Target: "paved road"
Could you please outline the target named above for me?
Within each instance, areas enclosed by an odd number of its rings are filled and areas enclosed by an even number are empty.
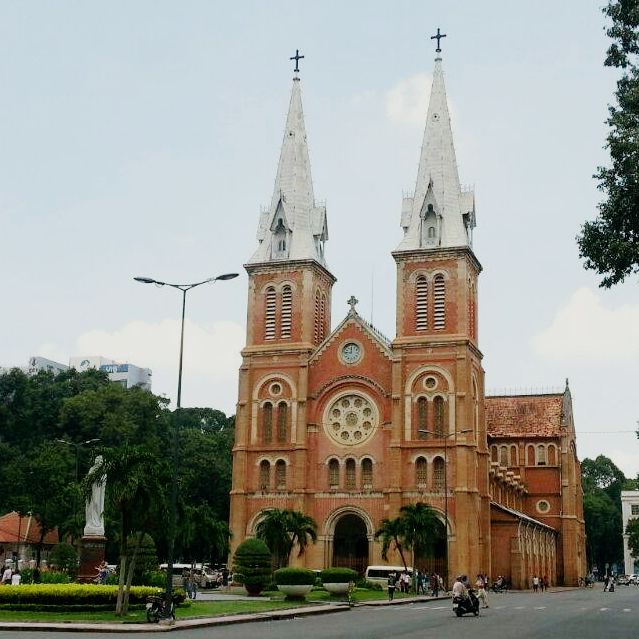
[[[389,607],[360,607],[341,613],[282,621],[274,621],[178,631],[169,635],[153,633],[136,634],[118,633],[103,635],[109,639],[158,639],[164,635],[181,639],[295,639],[422,639],[427,636],[442,639],[457,639],[461,637],[498,637],[502,639],[573,639],[598,639],[605,637],[632,639],[639,637],[639,588],[619,587],[615,593],[603,593],[600,588],[543,594],[522,593],[492,594],[491,608],[481,611],[480,617],[465,616],[459,619],[452,616],[450,604],[443,601],[436,601]],[[0,632],[0,639],[42,639],[43,632]],[[47,639],[78,639],[78,633],[47,632]]]

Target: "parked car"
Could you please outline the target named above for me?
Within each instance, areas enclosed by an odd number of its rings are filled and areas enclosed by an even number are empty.
[[[639,585],[639,575],[637,574],[632,574],[628,576],[628,578],[629,584]]]

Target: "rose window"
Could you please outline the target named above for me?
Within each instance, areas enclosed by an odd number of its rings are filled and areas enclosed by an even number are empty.
[[[377,413],[374,404],[368,398],[353,394],[343,396],[331,404],[326,414],[325,423],[325,428],[330,437],[340,444],[347,445],[356,445],[364,442],[371,436],[377,424]]]

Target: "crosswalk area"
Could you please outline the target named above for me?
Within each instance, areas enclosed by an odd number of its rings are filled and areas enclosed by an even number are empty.
[[[584,612],[588,611],[593,612],[616,614],[626,614],[634,612],[639,612],[639,605],[635,607],[609,606],[602,606],[598,603],[593,602],[593,605],[589,606],[574,603],[558,602],[554,605],[518,605],[514,602],[511,604],[502,604],[491,606],[487,609],[483,608],[480,610],[480,614],[490,614],[490,611],[531,611],[540,612],[551,610],[560,606],[565,610],[570,610]],[[386,610],[394,612],[402,613],[418,611],[421,612],[431,612],[452,611],[451,605],[431,605],[421,603],[403,606],[395,606]]]

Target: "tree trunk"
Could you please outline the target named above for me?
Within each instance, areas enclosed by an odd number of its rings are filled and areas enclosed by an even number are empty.
[[[120,555],[119,579],[118,586],[118,591],[116,605],[116,616],[123,616],[123,601],[124,595],[125,579],[127,564],[127,557],[125,552]]]
[[[139,531],[137,543],[134,548],[133,553],[128,566],[127,573],[126,584],[124,592],[124,596],[122,610],[122,614],[124,615],[128,614],[129,598],[132,580],[134,573],[138,551],[144,534],[145,533]]]

